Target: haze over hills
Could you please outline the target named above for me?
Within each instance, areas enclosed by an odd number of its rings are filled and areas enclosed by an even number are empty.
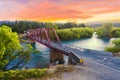
[[[101,27],[104,22],[89,22],[84,24],[87,26],[94,27]],[[112,23],[114,27],[120,27],[120,22],[110,22]],[[16,21],[9,21],[5,20],[7,21],[0,21],[0,25],[3,23],[14,22]],[[65,23],[60,23],[63,24]]]
[[[104,22],[90,22],[85,24],[86,26],[95,27],[101,27]],[[120,22],[110,22],[112,23],[114,27],[120,27]]]

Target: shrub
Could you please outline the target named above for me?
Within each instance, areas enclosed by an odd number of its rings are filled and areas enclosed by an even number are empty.
[[[105,47],[105,51],[112,52],[114,54],[118,54],[120,51],[120,39],[115,39],[117,40],[113,40],[111,45],[107,47]]]
[[[41,77],[45,75],[47,71],[46,67],[45,69],[35,69],[21,70],[9,70],[11,71],[0,72],[0,80],[19,80],[17,79],[22,80],[23,80],[31,78],[35,78],[36,79]]]

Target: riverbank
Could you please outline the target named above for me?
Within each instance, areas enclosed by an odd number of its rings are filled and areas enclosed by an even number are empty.
[[[36,79],[39,80],[59,80],[60,77],[59,77],[61,74],[73,72],[74,66],[70,65],[67,66],[63,65],[53,65],[55,66],[50,66],[47,70],[47,71],[44,76],[40,77],[42,78],[38,78]],[[28,79],[25,80],[35,80],[36,78],[32,77],[34,78]]]

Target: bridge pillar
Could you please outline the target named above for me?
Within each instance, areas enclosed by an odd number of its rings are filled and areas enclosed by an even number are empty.
[[[64,62],[64,55],[59,51],[52,49],[50,51],[50,63],[56,64],[57,60],[58,62],[58,64],[63,64]]]
[[[73,59],[71,54],[69,54],[68,59],[68,65],[74,65],[78,63]]]
[[[70,65],[74,62],[72,62],[72,57],[69,53],[68,60],[68,65]]]

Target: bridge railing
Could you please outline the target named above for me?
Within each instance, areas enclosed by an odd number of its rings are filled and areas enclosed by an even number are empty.
[[[63,43],[64,46],[72,48],[78,50],[82,51],[86,50],[88,50],[80,47],[79,47],[71,45],[64,45]]]

